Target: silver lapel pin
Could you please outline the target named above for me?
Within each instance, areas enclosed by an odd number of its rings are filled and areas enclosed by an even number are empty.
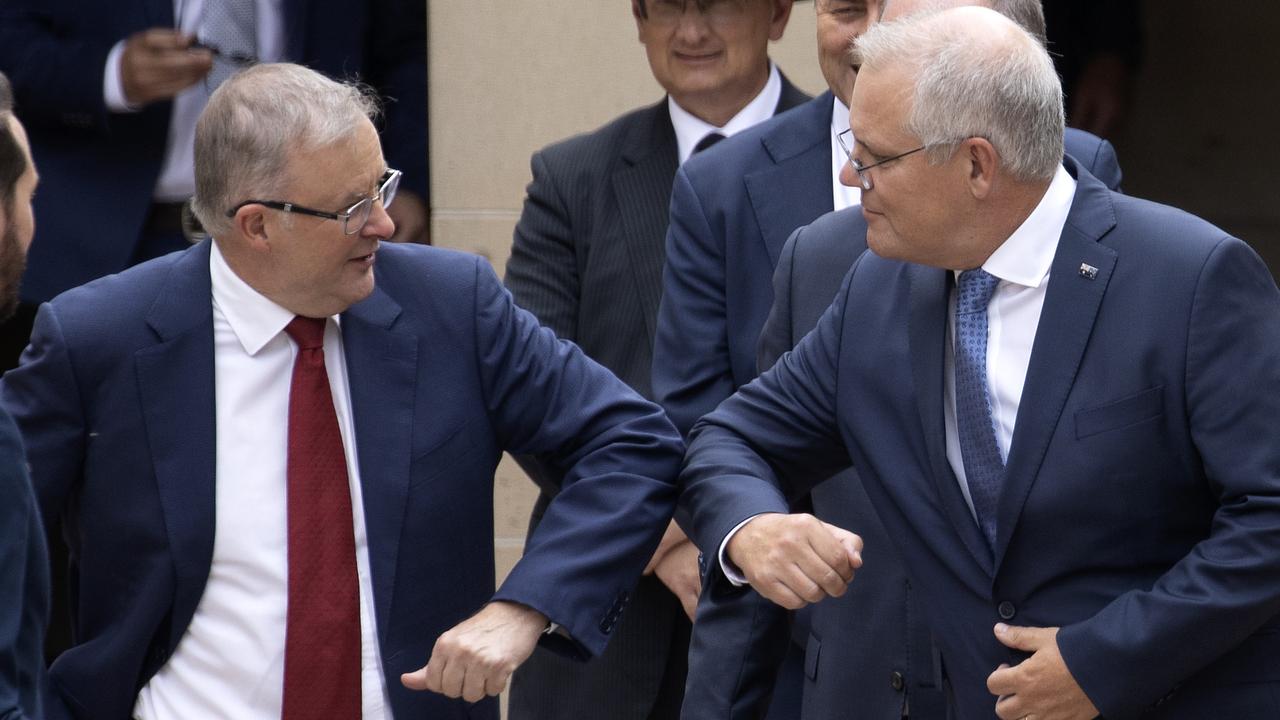
[[[1086,263],[1081,263],[1079,270],[1079,275],[1087,279],[1092,280],[1096,279],[1098,272],[1098,268],[1095,267]]]

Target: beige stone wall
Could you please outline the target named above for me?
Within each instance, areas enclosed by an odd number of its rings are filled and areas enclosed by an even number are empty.
[[[632,108],[657,101],[663,94],[650,74],[626,0],[567,0],[525,3],[508,0],[433,2],[429,7],[429,87],[431,114],[432,238],[437,245],[476,252],[489,258],[501,275],[509,253],[511,237],[530,176],[528,160],[534,151],[553,141],[594,128]],[[535,496],[533,486],[508,457],[499,472],[495,524],[499,580],[520,555],[530,507]],[[785,36],[772,54],[791,80],[811,93],[826,88],[817,69],[812,3],[798,3]]]

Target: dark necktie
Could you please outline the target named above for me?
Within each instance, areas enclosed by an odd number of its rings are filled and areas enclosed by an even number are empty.
[[[961,273],[958,284],[955,317],[956,338],[954,356],[957,432],[968,486],[980,526],[991,547],[995,547],[998,498],[1004,472],[1004,464],[998,448],[987,383],[986,358],[988,323],[987,307],[999,279],[979,268]]]
[[[712,132],[703,137],[695,146],[692,154],[695,155],[713,146],[719,142],[725,139],[724,135],[717,132]]]
[[[283,705],[282,720],[305,720],[322,717],[359,718],[361,714],[361,645],[358,584],[355,556],[352,508],[345,455],[324,361],[323,340],[326,320],[298,316],[285,329],[298,346],[289,396],[287,475],[288,583]]]

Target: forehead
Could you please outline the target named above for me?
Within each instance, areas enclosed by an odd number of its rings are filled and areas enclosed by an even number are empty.
[[[850,102],[850,118],[854,136],[865,143],[872,143],[881,138],[888,138],[905,133],[903,127],[909,113],[914,81],[906,72],[893,68],[863,68],[855,86]]]

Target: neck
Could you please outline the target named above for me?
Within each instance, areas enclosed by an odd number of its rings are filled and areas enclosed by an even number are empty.
[[[998,197],[993,197],[986,208],[976,208],[973,213],[973,222],[970,235],[974,252],[966,257],[958,258],[951,269],[959,271],[980,267],[996,250],[1018,230],[1041,202],[1049,187],[1051,181],[1018,182],[1013,180]]]

